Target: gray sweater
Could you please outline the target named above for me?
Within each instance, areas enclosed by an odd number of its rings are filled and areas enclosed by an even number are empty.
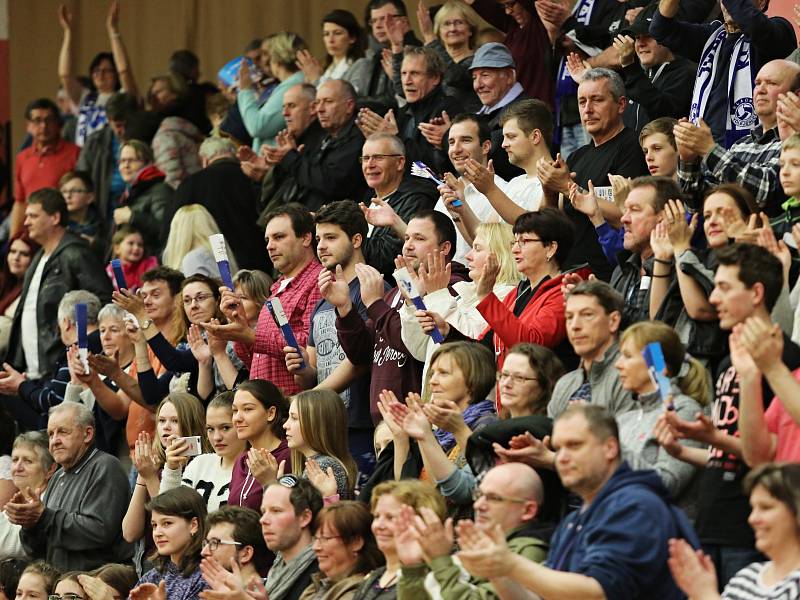
[[[656,471],[675,501],[692,519],[696,513],[697,489],[692,483],[697,470],[694,466],[671,456],[658,443],[653,433],[656,422],[665,409],[658,391],[638,396],[637,408],[615,417],[618,424],[623,457],[634,470],[651,469]],[[681,418],[688,421],[694,421],[698,412],[709,412],[695,400],[683,394],[673,381],[673,399],[676,414]],[[693,447],[704,447],[701,443],[690,440],[682,440],[682,444]]]
[[[132,557],[132,547],[122,539],[121,524],[128,506],[130,487],[118,459],[91,446],[76,465],[69,470],[59,469],[50,480],[43,496],[45,510],[37,524],[20,532],[20,538],[26,552],[34,558],[42,559],[63,571],[88,571],[110,562],[125,563]]]
[[[638,407],[630,393],[623,388],[614,365],[619,355],[619,347],[616,342],[606,350],[603,358],[593,362],[587,374],[591,385],[592,403],[606,408],[616,416]],[[585,373],[582,365],[578,368],[565,374],[556,382],[547,411],[549,417],[554,419],[565,411],[573,394],[583,384]]]

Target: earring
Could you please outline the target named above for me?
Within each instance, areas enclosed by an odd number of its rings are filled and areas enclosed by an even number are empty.
[[[549,262],[550,262],[550,261],[552,257],[551,255],[547,255],[546,257],[546,261]]]

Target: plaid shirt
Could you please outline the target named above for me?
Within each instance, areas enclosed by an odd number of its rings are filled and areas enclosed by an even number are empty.
[[[781,149],[781,144],[776,127],[765,132],[759,126],[726,150],[717,143],[701,162],[689,162],[679,161],[678,176],[678,184],[684,192],[699,200],[708,189],[722,183],[738,183],[753,194],[759,207],[771,215],[780,210],[780,205],[785,198],[779,182],[779,161]]]
[[[234,344],[236,353],[249,368],[251,379],[261,379],[271,381],[288,396],[301,391],[286,367],[283,349],[286,345],[281,331],[275,323],[265,303],[261,310],[256,328],[254,345],[250,348],[238,343]],[[311,317],[316,304],[322,299],[318,287],[318,276],[323,267],[316,260],[312,261],[281,290],[281,286],[286,278],[282,276],[272,285],[270,298],[279,298],[299,345],[304,349],[307,345]]]

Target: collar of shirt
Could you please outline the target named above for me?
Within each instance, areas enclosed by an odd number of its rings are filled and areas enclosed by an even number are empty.
[[[478,114],[489,114],[509,104],[524,91],[520,83],[516,82],[500,101],[494,105],[488,107],[484,105],[478,112]]]

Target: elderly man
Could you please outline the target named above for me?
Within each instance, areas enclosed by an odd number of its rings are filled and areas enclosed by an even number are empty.
[[[434,208],[438,196],[436,188],[430,181],[406,175],[406,152],[403,142],[397,137],[387,133],[377,133],[370,136],[364,143],[360,159],[363,177],[372,192],[374,206],[369,210],[378,210],[386,204],[396,215],[392,222],[380,222],[374,217],[376,213],[367,212],[367,219],[371,225],[363,251],[367,263],[389,278],[395,269],[394,259],[401,251],[405,230],[405,224],[420,209]]]
[[[326,135],[318,146],[304,148],[290,135],[278,135],[278,149],[286,153],[275,168],[275,176],[278,186],[273,198],[281,203],[298,202],[311,211],[316,211],[320,206],[335,200],[362,198],[365,187],[359,172],[358,158],[364,139],[356,124],[354,118],[356,94],[352,85],[343,80],[329,80],[318,87],[316,99],[317,118]]]
[[[618,429],[614,418],[601,407],[575,403],[554,422],[553,443],[557,450],[556,467],[563,484],[583,500],[582,508],[573,512],[562,521],[553,537],[547,561],[544,566],[512,552],[498,529],[487,535],[466,524],[459,528],[459,543],[462,549],[457,556],[472,575],[485,576],[498,588],[523,587],[542,598],[582,599],[676,600],[683,597],[672,578],[667,565],[669,538],[686,538],[695,548],[700,545],[684,513],[676,508],[656,473],[650,470],[634,471],[622,460]]]
[[[514,61],[507,47],[497,41],[482,45],[476,53],[470,66],[474,90],[482,104],[478,114],[487,117],[492,133],[492,147],[488,157],[493,163],[495,172],[506,181],[522,173],[520,168],[512,166],[502,145],[503,141],[502,126],[500,122],[500,116],[504,108],[517,101],[527,98],[522,86],[517,80]]]
[[[20,538],[27,553],[35,558],[44,560],[62,571],[88,571],[110,562],[125,562],[132,557],[132,549],[121,537],[121,523],[127,509],[130,488],[118,460],[94,447],[94,420],[90,409],[82,404],[66,402],[52,408],[49,415],[48,430],[50,454],[60,467],[50,480],[41,500],[30,489],[19,491],[5,507],[9,520],[22,527]]]
[[[683,118],[675,127],[674,131],[680,157],[678,168],[678,182],[684,192],[692,194],[697,205],[708,190],[722,183],[737,183],[749,190],[754,196],[759,207],[771,217],[780,214],[785,196],[779,182],[781,142],[778,134],[777,109],[779,95],[800,90],[800,65],[782,59],[768,62],[759,70],[754,82],[753,95],[754,109],[759,123],[753,130],[746,133],[728,149],[715,142],[712,130],[702,119],[696,125]]]
[[[174,213],[181,207],[191,204],[199,204],[205,207],[214,218],[241,268],[267,270],[268,262],[263,251],[263,233],[257,226],[257,197],[250,180],[242,173],[239,162],[236,158],[236,146],[226,138],[209,137],[201,144],[199,152],[203,169],[187,177],[179,186],[165,214],[161,236],[163,240],[167,238]]]
[[[443,139],[450,125],[450,118],[462,112],[463,106],[454,97],[446,95],[442,83],[445,65],[438,53],[431,48],[410,46],[400,51],[401,62],[396,65],[399,71],[403,94],[408,103],[398,111],[396,122],[391,111],[382,118],[366,107],[359,112],[358,123],[365,137],[377,132],[385,132],[397,135],[404,141],[408,155],[414,160],[423,162],[438,173],[451,169]]]
[[[538,522],[537,515],[544,501],[543,484],[538,474],[529,466],[519,463],[507,463],[495,467],[487,472],[474,493],[475,526],[482,531],[491,532],[497,527],[502,531],[512,553],[538,563],[543,562],[546,557],[548,543],[553,529],[552,525]],[[399,594],[411,597],[425,597],[424,584],[427,573],[431,574],[443,598],[457,598],[471,600],[498,598],[498,594],[491,582],[479,577],[471,577],[450,554],[453,546],[452,530],[446,529],[431,510],[422,509],[424,526],[412,521],[406,524],[406,531],[397,542],[405,544],[412,540],[418,543],[423,555],[413,564],[404,564],[398,587]]]
[[[613,71],[603,68],[593,68],[584,74],[578,88],[578,104],[582,122],[592,142],[571,153],[567,162],[558,155],[554,161],[541,161],[539,165],[539,177],[545,189],[549,204],[555,206],[558,202],[558,195],[569,196],[569,188],[574,172],[574,180],[582,189],[587,189],[589,180],[596,186],[610,186],[609,174],[637,177],[649,172],[635,132],[625,127],[622,118],[627,102],[624,85],[619,75]],[[574,208],[571,203],[565,200],[563,208],[575,226],[575,242],[566,264],[572,266],[588,262],[597,277],[608,281],[612,270],[598,242],[594,226],[587,216]],[[600,200],[600,209],[607,220],[617,221],[620,217],[619,211],[613,203]]]

